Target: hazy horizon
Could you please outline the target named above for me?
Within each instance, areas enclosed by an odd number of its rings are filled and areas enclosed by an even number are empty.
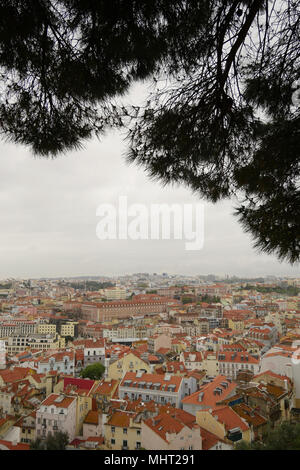
[[[189,190],[183,187],[163,186],[157,182],[150,180],[143,170],[126,162],[126,143],[122,134],[112,130],[104,136],[100,142],[96,139],[90,140],[82,150],[69,152],[54,159],[36,158],[27,147],[0,142],[0,179],[0,209],[1,221],[0,244],[0,278],[32,278],[88,276],[116,276],[128,273],[153,272],[193,275],[207,273],[246,277],[259,277],[269,275],[299,277],[299,265],[292,266],[285,262],[279,262],[274,255],[262,254],[253,249],[251,237],[244,233],[236,218],[232,215],[234,210],[234,201],[225,200],[214,205],[201,200]],[[148,206],[152,204],[204,204],[204,248],[198,251],[185,251],[184,240],[99,240],[96,235],[96,227],[99,219],[96,215],[97,208],[101,203],[116,204],[121,195],[126,195],[130,204],[139,203]],[[134,97],[138,99],[143,95],[138,86]]]

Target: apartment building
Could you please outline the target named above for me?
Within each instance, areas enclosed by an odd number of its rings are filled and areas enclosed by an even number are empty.
[[[267,325],[266,324],[259,326],[260,325],[251,326],[247,332],[247,338],[259,340],[260,342],[264,343],[265,347],[265,351],[266,350],[272,347],[277,342],[279,337],[277,328],[273,325]]]
[[[202,442],[200,426],[197,424],[194,416],[181,410],[174,410],[149,418],[142,423],[142,447],[148,450],[202,450]]]
[[[122,300],[126,299],[127,295],[127,293],[126,289],[119,287],[112,287],[110,288],[100,289],[99,292],[100,295],[108,300]]]
[[[32,321],[11,321],[9,322],[4,322],[0,323],[0,338],[4,338],[10,336],[19,335],[23,335],[35,333],[37,332],[37,327],[36,322]]]
[[[53,335],[56,334],[57,330],[56,329],[56,325],[54,324],[43,323],[37,325],[37,333],[40,334],[45,335],[49,334]]]
[[[164,348],[166,348],[171,349],[172,345],[172,338],[170,335],[162,333],[163,334],[156,334],[148,338],[148,351],[151,355],[152,354],[156,353],[159,349]]]
[[[205,318],[210,319],[214,318],[215,319],[222,319],[223,317],[223,305],[218,303],[216,304],[210,304],[202,303],[198,309],[200,318]]]
[[[77,437],[83,433],[83,424],[86,417],[88,413],[92,410],[93,406],[93,391],[97,382],[87,379],[65,377],[63,381],[63,391],[64,395],[69,396],[76,396],[76,424],[75,433]]]
[[[66,337],[68,336],[73,338],[78,336],[78,322],[66,322],[60,326],[60,328],[59,332],[62,337]]]
[[[252,437],[251,430],[249,424],[243,419],[229,406],[221,406],[214,409],[196,411],[196,420],[199,425],[208,431],[216,435],[221,439],[227,442],[236,442],[243,440],[250,442]]]
[[[46,374],[51,371],[55,371],[69,375],[75,375],[75,351],[62,351],[49,356],[49,357],[36,361],[37,369],[37,373],[41,373]]]
[[[177,408],[181,408],[181,399],[197,390],[197,380],[193,377],[182,377],[177,375],[167,374],[150,374],[139,371],[137,373],[133,372],[126,373],[121,382],[119,388],[119,398],[124,399],[135,400],[140,399],[144,402],[153,400],[154,402],[162,404],[169,403]]]
[[[84,340],[84,364],[85,368],[86,366],[97,362],[101,362],[103,365],[105,361],[105,343],[103,339],[99,339],[93,338],[94,339],[90,339]]]
[[[202,370],[204,369],[203,362],[204,356],[201,352],[193,351],[195,352],[190,352],[182,351],[179,358],[180,362],[183,362],[186,369],[191,370]]]
[[[183,410],[195,416],[198,410],[212,409],[216,407],[219,402],[234,395],[236,393],[237,383],[233,382],[231,379],[223,375],[219,375],[214,378],[207,378],[203,383],[198,390],[182,399],[182,404]]]
[[[141,417],[138,413],[122,411],[119,410],[112,413],[112,415],[108,416],[106,423],[104,424],[105,432],[105,441],[107,449],[116,450],[137,450],[141,448],[141,430],[142,422]]]
[[[93,303],[91,302],[83,303],[81,307],[82,315],[84,319],[101,322],[109,321],[120,318],[126,318],[134,316],[157,314],[159,313],[166,312],[168,303],[165,299],[158,300],[148,299],[143,300],[133,300],[129,301],[123,300],[111,302]]]
[[[127,353],[126,352],[115,360],[110,362],[108,367],[107,374],[109,378],[117,380],[121,380],[126,372],[138,372],[140,369],[144,372],[150,373],[152,371],[149,362],[145,360],[139,355],[133,351]]]
[[[60,431],[67,433],[70,441],[74,439],[76,430],[76,405],[77,397],[73,396],[67,396],[63,394],[50,394],[41,404],[36,411],[36,437],[38,438],[45,439],[49,433],[53,433]]]
[[[16,354],[29,349],[40,350],[60,349],[65,347],[65,340],[57,334],[43,334],[21,335],[16,335],[5,338],[5,346],[7,354],[12,355]]]
[[[235,352],[229,351],[224,350],[218,354],[219,373],[230,377],[236,379],[238,371],[248,370],[254,373],[254,374],[258,374],[260,370],[260,360],[256,358],[246,351],[233,351]]]

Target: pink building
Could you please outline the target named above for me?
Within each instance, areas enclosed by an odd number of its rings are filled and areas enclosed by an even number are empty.
[[[74,439],[76,430],[76,403],[77,397],[55,394],[50,394],[40,405],[36,412],[36,438],[46,438],[49,433],[54,433],[60,431],[67,433],[70,441]]]
[[[163,333],[159,334],[156,334],[148,338],[148,352],[152,353],[156,353],[159,349],[164,348],[166,348],[171,349],[172,345],[172,341],[171,336]]]

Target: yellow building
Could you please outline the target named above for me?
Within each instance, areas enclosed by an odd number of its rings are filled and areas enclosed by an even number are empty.
[[[97,381],[92,391],[92,395],[96,402],[98,410],[99,409],[103,409],[110,401],[113,397],[118,388],[119,382],[118,380],[107,378]]]
[[[151,373],[151,366],[136,353],[134,352],[125,353],[125,354],[109,365],[108,370],[108,376],[110,379],[121,380],[125,374],[125,373],[130,372],[136,372],[141,369],[147,373]]]
[[[56,333],[54,334],[49,333],[49,334],[18,335],[10,336],[5,338],[5,347],[7,354],[13,355],[28,350],[40,350],[59,349],[65,347],[65,339]]]
[[[37,327],[37,333],[40,334],[56,334],[56,325],[54,324],[39,324]]]
[[[228,325],[229,329],[233,330],[234,331],[243,331],[245,328],[244,320],[239,319],[229,318],[228,321]]]
[[[141,448],[141,420],[137,418],[134,414],[123,411],[117,411],[108,417],[107,421],[104,426],[105,428],[105,444],[107,449],[116,450],[135,450]]]
[[[30,415],[22,417],[13,425],[18,428],[19,428],[20,435],[20,439],[19,437],[21,443],[27,443],[29,444],[35,441],[36,437],[35,429],[36,413],[34,410]]]
[[[0,418],[0,439],[3,439],[4,437],[12,427],[15,423],[17,419],[13,416],[9,415],[3,418]]]
[[[77,400],[76,421],[76,435],[82,435],[83,422],[89,411],[92,410],[92,396],[82,392],[81,392],[77,394]]]
[[[172,339],[172,344],[171,348],[174,352],[179,354],[182,352],[186,351],[187,347],[187,345],[185,341],[184,340],[176,339]]]
[[[206,351],[204,354],[204,358],[202,364],[202,369],[205,370],[208,376],[216,376],[219,374],[218,361],[216,352],[212,351]]]
[[[73,338],[75,337],[75,329],[77,324],[78,326],[78,322],[68,322],[68,323],[61,325],[61,329],[60,334],[62,337],[66,337],[69,336]]]
[[[202,427],[208,431],[216,435],[221,439],[231,444],[240,440],[244,440],[247,442],[251,442],[251,431],[249,426],[245,421],[241,419],[239,415],[233,411],[233,409],[228,406],[220,406],[214,409],[204,410],[200,410],[196,412],[196,422]],[[233,432],[234,429],[237,432]]]
[[[86,417],[88,413],[92,410],[93,404],[93,394],[92,392],[97,382],[90,380],[85,381],[84,379],[75,379],[75,381],[67,378],[66,381],[67,381],[62,388],[62,393],[67,396],[76,396],[76,420],[75,435],[77,436],[82,435],[83,429],[83,424]],[[59,389],[59,384],[57,384],[56,389]]]

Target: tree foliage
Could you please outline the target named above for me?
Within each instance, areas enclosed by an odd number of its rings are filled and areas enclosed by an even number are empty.
[[[208,303],[221,303],[221,298],[219,296],[215,296],[207,294],[200,296],[200,301],[197,303],[203,303],[201,302]]]
[[[68,434],[64,432],[60,431],[56,432],[56,433],[47,435],[46,439],[42,440],[41,438],[38,438],[30,444],[30,449],[33,450],[65,450],[66,447],[69,441]]]
[[[276,286],[272,287],[268,286],[254,286],[250,284],[246,284],[246,286],[245,287],[241,287],[240,290],[254,290],[258,292],[265,293],[275,293],[282,294],[288,296],[296,296],[300,294],[300,288],[291,285],[283,286]]]
[[[269,431],[264,437],[262,441],[256,441],[249,443],[242,441],[236,445],[236,450],[300,450],[300,423],[283,422],[282,424],[274,429]]]
[[[1,75],[0,122],[3,135],[14,142],[29,145],[38,155],[51,156],[78,147],[87,139],[101,134],[110,127],[125,127],[128,132],[128,160],[142,166],[150,176],[164,183],[184,184],[201,197],[213,202],[232,197],[237,199],[235,212],[244,229],[254,238],[256,247],[293,263],[299,260],[300,247],[299,160],[300,138],[299,130],[300,108],[299,92],[300,4],[295,0],[172,0],[109,0],[0,0],[0,53]],[[153,81],[153,90],[143,106],[121,106],[120,99],[137,79]]]
[[[105,368],[102,363],[96,362],[98,363],[91,364],[86,367],[80,372],[80,376],[83,378],[88,378],[92,380],[100,380],[105,370]]]

